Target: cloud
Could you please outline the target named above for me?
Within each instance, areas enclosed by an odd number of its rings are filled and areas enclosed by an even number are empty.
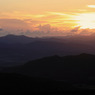
[[[51,29],[52,29],[50,24],[46,24],[44,25],[40,25],[37,27],[39,30],[40,31],[45,31],[43,32],[51,31]]]
[[[12,15],[10,16],[14,18],[8,19],[9,18],[3,19],[5,18],[0,19],[0,25],[2,28],[1,27],[0,31],[4,30],[6,32],[2,32],[2,34],[12,33],[13,34],[19,34],[31,36],[55,36],[59,35],[60,36],[65,35],[69,36],[67,35],[84,34],[82,35],[86,34],[90,34],[91,33],[87,31],[91,31],[87,29],[88,30],[82,30],[82,28],[78,27],[73,28],[71,27],[78,26],[76,22],[81,20],[82,21],[86,20],[85,21],[89,20],[88,18],[90,17],[90,20],[95,20],[94,19],[93,17],[92,19],[92,15],[94,17],[95,14],[93,13],[88,14],[90,13],[75,14],[74,13],[72,14],[68,13],[66,14],[67,13],[55,12],[46,12],[43,16],[43,14],[41,15],[23,14],[20,13],[20,16],[19,13],[15,13]],[[89,7],[91,7],[90,5]],[[14,15],[16,14],[16,16]],[[21,18],[22,16],[22,20]]]
[[[67,14],[59,12],[47,12],[52,15],[57,15],[62,16],[67,15]]]
[[[73,32],[79,32],[77,31],[81,28],[79,27],[75,27],[75,28],[70,31]]]
[[[61,29],[60,27],[66,26],[70,26],[70,27],[74,26],[75,22],[74,22],[75,20],[73,18],[74,14],[67,13],[63,12],[56,12],[50,11],[52,12],[48,11],[46,12],[41,14],[37,14],[25,13],[17,11],[15,11],[11,13],[2,13],[2,14],[1,16],[0,14],[0,19],[1,17],[3,19],[3,26],[5,27],[14,28],[12,27],[17,28],[24,28],[24,30],[27,26],[27,30],[28,29],[32,28],[30,29],[34,30],[37,28],[34,28],[41,24],[42,25],[50,24],[46,26],[43,26],[42,30],[45,30],[46,32],[46,28],[43,28],[46,27],[47,27],[48,31],[50,27],[48,26],[50,25],[58,28],[59,27]],[[1,19],[0,20],[0,21],[2,24]],[[5,23],[7,24],[4,25],[4,23]]]
[[[27,24],[27,23],[22,20],[16,19],[0,19],[0,26],[4,28],[2,29],[5,29],[6,31],[9,30],[13,30],[11,31],[19,29],[24,29],[29,28]]]
[[[95,5],[88,5],[89,8],[95,8]]]
[[[44,23],[48,23],[46,21],[38,20],[29,19],[25,19],[24,21],[29,24],[32,25],[36,25]]]

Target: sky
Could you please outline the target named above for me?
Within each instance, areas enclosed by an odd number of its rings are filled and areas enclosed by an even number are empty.
[[[0,36],[6,35],[9,34],[25,35],[30,36],[60,36],[79,35],[89,35],[95,32],[95,0],[0,0]]]

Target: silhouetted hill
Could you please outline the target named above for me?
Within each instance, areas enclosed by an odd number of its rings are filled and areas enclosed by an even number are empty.
[[[31,77],[26,76],[17,74],[9,73],[0,73],[0,94],[14,94],[12,95],[18,94],[22,94],[20,95],[27,94],[35,94],[39,93],[38,94],[42,93],[47,94],[52,93],[50,94],[55,93],[60,93],[64,92],[67,93],[65,92],[70,93],[66,91],[70,91],[73,92],[73,88],[75,91],[78,90],[69,83],[66,83],[62,82],[62,83],[52,80],[43,78]]]
[[[41,92],[42,94],[43,90],[46,94],[46,92],[51,93],[69,93],[67,94],[74,93],[89,93],[91,94],[92,90],[94,93],[95,89],[95,55],[83,53],[79,55],[73,55],[61,57],[56,55],[54,56],[44,57],[44,58],[31,61],[21,66],[14,67],[8,68],[3,68],[2,72],[13,73],[7,75],[3,73],[3,75],[1,72],[0,76],[1,76],[0,80],[3,81],[1,84],[2,87],[5,88],[4,85],[6,86],[8,90],[9,91],[10,91],[10,87],[14,93],[15,89],[21,93],[34,92],[38,93]],[[27,88],[28,90],[27,92],[26,90]],[[24,89],[23,92],[22,90],[23,89]],[[17,73],[19,74],[14,74]],[[21,89],[21,90],[17,90],[20,89]],[[9,85],[9,89],[8,87]],[[7,86],[6,85],[7,83]],[[12,87],[14,88],[11,88]]]
[[[57,81],[45,78],[35,77],[31,77],[18,74],[12,73],[0,73],[0,94],[11,94],[15,95],[20,94],[20,95],[33,94],[31,95],[38,94],[53,95],[58,95],[62,94],[66,95],[69,94],[67,95],[77,94],[79,95],[85,93],[83,94],[87,94],[89,93],[91,95],[92,92],[95,93],[95,89],[90,88],[92,89],[90,89],[88,85],[87,86],[83,86],[83,88],[80,83],[80,85],[78,84],[73,83],[64,81]]]
[[[3,69],[3,71],[8,72],[18,73],[31,76],[41,77],[48,78],[56,80],[63,80],[72,82],[76,83],[80,83],[95,84],[95,55],[87,54],[84,53],[79,55],[73,56],[75,55],[71,56],[67,56],[61,57],[56,55],[54,56],[48,57],[44,57],[44,58],[32,61],[29,62],[21,66],[16,67],[12,68]]]

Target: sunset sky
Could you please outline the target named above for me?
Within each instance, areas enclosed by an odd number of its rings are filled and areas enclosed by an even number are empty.
[[[94,32],[95,30],[95,0],[0,0],[0,35],[13,34],[21,34],[35,36],[47,36],[66,35],[79,34],[84,35],[88,35]]]

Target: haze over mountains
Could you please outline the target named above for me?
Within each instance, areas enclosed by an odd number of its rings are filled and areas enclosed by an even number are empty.
[[[40,58],[47,56],[60,55],[58,56],[73,55],[84,53],[95,54],[95,41],[94,36],[92,37],[88,36],[90,37],[83,36],[79,37],[78,36],[74,37],[52,37],[36,38],[28,37],[21,35],[22,36],[10,35],[6,35],[8,36],[0,37],[0,66],[4,66],[17,65],[23,64],[28,61]]]

